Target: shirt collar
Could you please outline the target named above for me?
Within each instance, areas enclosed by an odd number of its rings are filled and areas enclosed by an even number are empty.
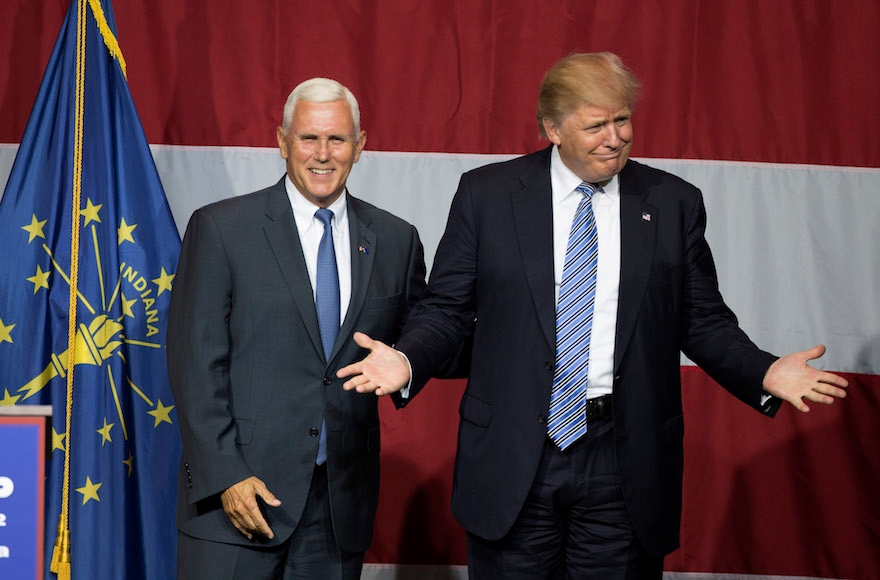
[[[292,207],[297,226],[301,232],[307,231],[315,222],[315,212],[320,208],[304,197],[294,185],[288,176],[285,176],[285,188]],[[336,229],[340,228],[343,221],[347,219],[347,190],[346,188],[336,201],[328,207],[334,214],[333,227]]]
[[[571,195],[577,195],[582,195],[574,190],[584,181],[576,175],[566,166],[562,160],[556,145],[553,145],[551,153],[550,169],[552,193],[554,203],[558,203]],[[597,190],[597,194],[603,194],[608,196],[610,200],[615,200],[619,195],[619,175],[614,175],[610,181],[604,186]]]

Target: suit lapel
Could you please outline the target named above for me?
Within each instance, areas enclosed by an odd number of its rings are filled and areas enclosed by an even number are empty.
[[[555,351],[555,305],[553,267],[553,234],[551,185],[549,172],[550,152],[549,148],[534,157],[534,162],[522,175],[520,180],[523,187],[512,195],[512,202],[517,239],[523,266],[526,272],[527,281],[545,337],[551,349]]]
[[[376,233],[369,228],[370,223],[366,217],[360,201],[349,194],[347,206],[350,236],[351,266],[351,297],[349,307],[339,332],[335,346],[329,360],[337,354],[345,340],[353,333],[355,322],[363,308],[368,286],[371,277],[375,257],[376,241]]]
[[[657,226],[660,216],[657,207],[647,202],[650,189],[638,179],[640,166],[634,161],[629,161],[620,175],[621,256],[617,330],[615,339],[614,374],[618,374],[623,355],[631,339],[646,290],[652,266],[656,244]]]
[[[323,356],[323,352],[314,299],[310,283],[302,283],[309,280],[308,272],[293,213],[282,179],[271,192],[267,204],[264,231],[270,246],[318,356]]]

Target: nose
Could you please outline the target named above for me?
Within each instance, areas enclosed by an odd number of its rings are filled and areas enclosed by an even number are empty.
[[[609,123],[607,126],[605,140],[605,145],[610,148],[613,149],[617,148],[620,145],[621,141],[619,133],[619,129],[615,123]]]
[[[315,152],[315,157],[319,162],[323,162],[328,161],[330,156],[330,152],[329,141],[325,139],[319,139],[317,145]]]

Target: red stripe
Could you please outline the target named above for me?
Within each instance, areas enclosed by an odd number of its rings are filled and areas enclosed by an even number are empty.
[[[851,384],[848,397],[829,407],[813,403],[811,412],[803,415],[786,403],[774,419],[766,418],[734,399],[696,367],[682,367],[685,421],[685,473],[682,548],[665,559],[666,571],[788,575],[837,578],[876,578],[880,565],[880,515],[876,484],[880,479],[880,454],[877,450],[875,420],[880,414],[880,376],[844,374]],[[449,514],[452,466],[456,447],[459,404],[465,381],[433,381],[404,411],[395,411],[389,400],[382,400],[382,487],[375,537],[366,561],[413,564],[466,564],[464,532]]]
[[[652,6],[636,2],[572,3],[556,10],[537,0],[467,2],[390,0],[375,3],[347,0],[328,6],[318,3],[259,3],[234,0],[156,0],[147,4],[121,2],[115,6],[121,44],[129,66],[129,82],[151,143],[272,146],[283,99],[295,83],[311,76],[331,76],[350,86],[361,101],[371,150],[489,153],[518,153],[540,148],[534,116],[537,88],[548,65],[571,51],[608,50],[618,52],[644,81],[643,98],[636,109],[634,156],[673,157],[880,167],[880,82],[880,4],[873,0],[839,2],[710,2],[673,0]],[[67,2],[11,0],[0,5],[0,53],[7,54],[8,67],[0,67],[3,119],[0,142],[18,142]]]
[[[785,403],[774,420],[767,419],[732,398],[696,367],[683,367],[685,428],[685,478],[681,549],[665,560],[667,570],[729,572],[840,578],[877,578],[880,567],[880,503],[877,499],[877,483],[880,479],[880,453],[877,449],[876,417],[880,414],[880,376],[843,374],[850,382],[848,397],[829,407],[812,403],[810,412],[804,415]]]

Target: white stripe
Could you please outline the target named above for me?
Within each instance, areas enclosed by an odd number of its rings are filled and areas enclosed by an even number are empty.
[[[468,580],[467,566],[438,566],[416,565],[374,564],[365,564],[362,571],[361,580]]]
[[[880,169],[778,164],[656,159],[644,162],[674,173],[703,189],[709,217],[707,236],[714,252],[722,292],[743,327],[761,348],[782,354],[824,342],[830,349],[817,366],[834,370],[872,374],[880,374],[880,303],[875,292],[880,286],[880,261],[875,254],[880,245]],[[348,183],[353,194],[395,213],[418,227],[424,243],[429,266],[445,224],[448,209],[462,171],[513,157],[509,155],[477,155],[428,153],[364,152]],[[154,157],[180,232],[195,209],[207,203],[267,186],[280,179],[285,168],[276,148],[152,146]],[[0,144],[0,184],[4,185],[18,146]]]

